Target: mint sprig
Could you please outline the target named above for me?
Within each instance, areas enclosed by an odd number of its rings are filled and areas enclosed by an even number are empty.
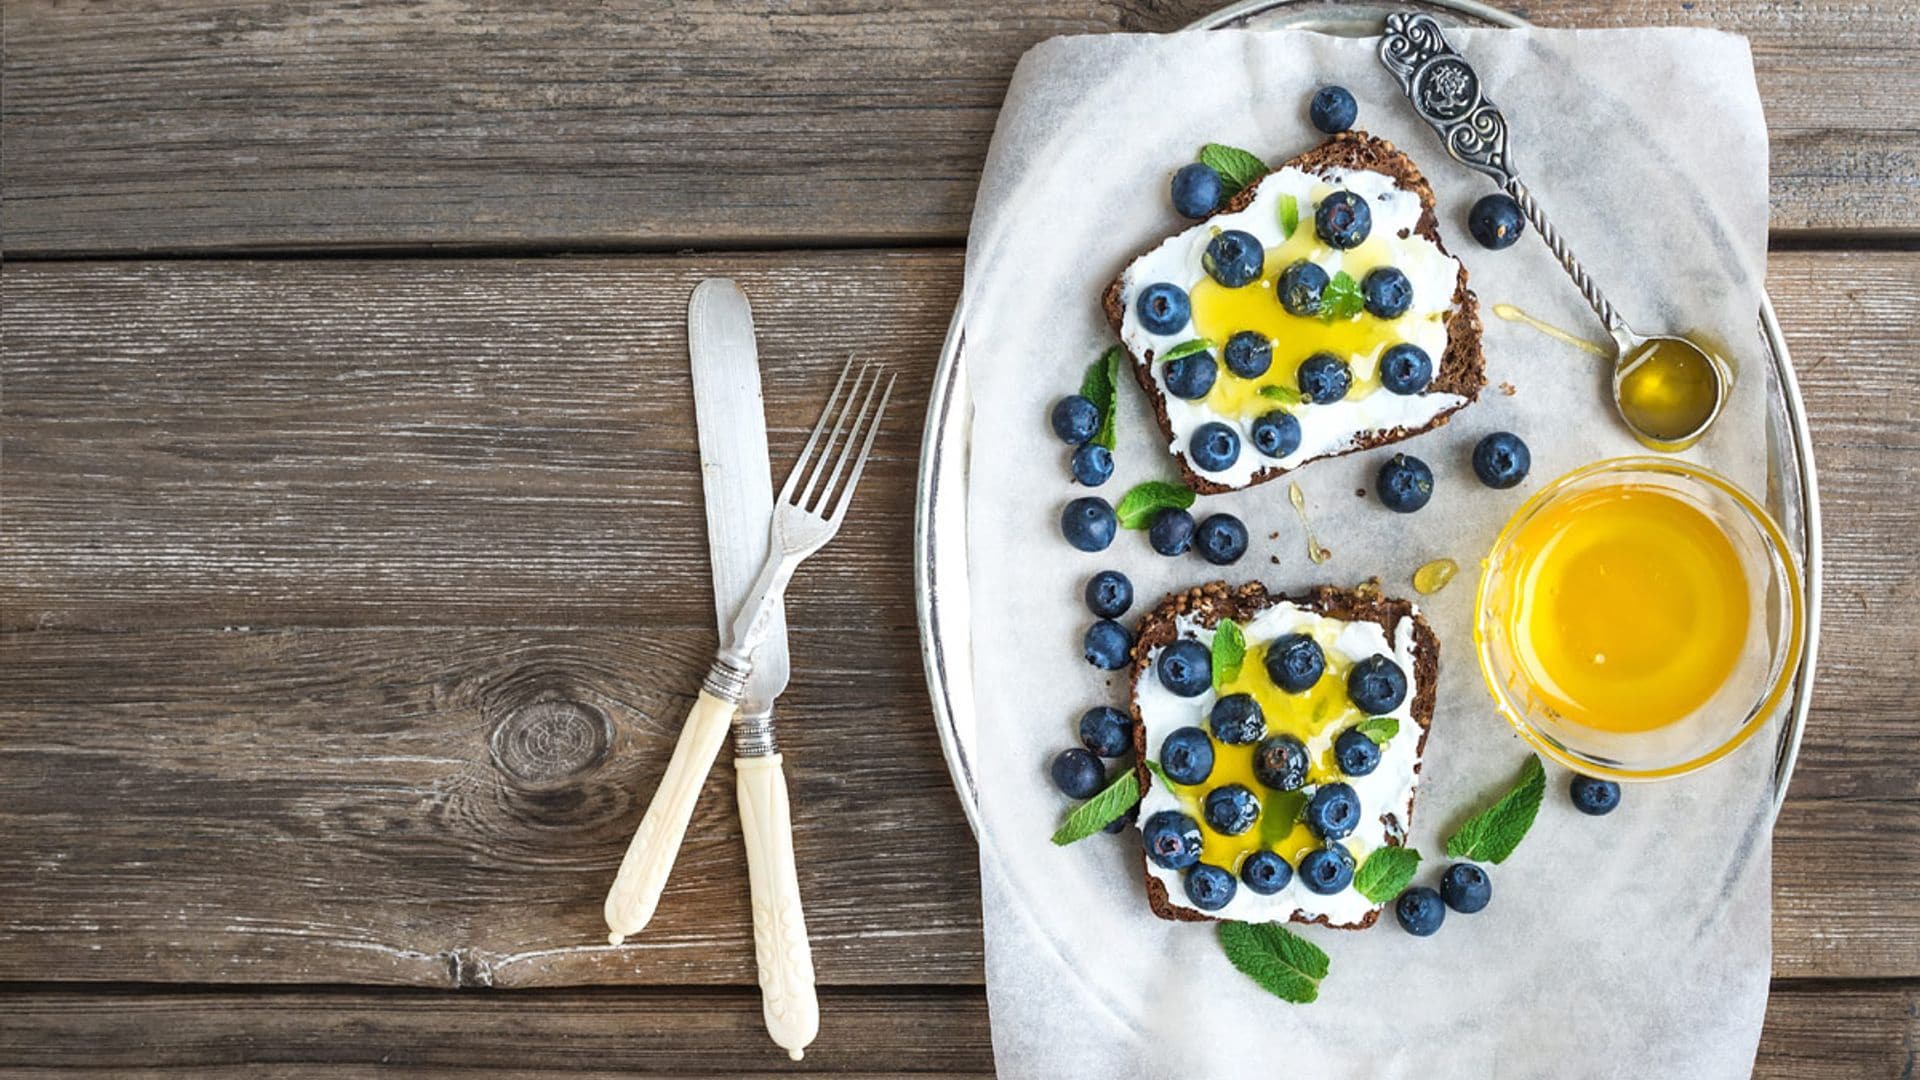
[[[1389,716],[1377,716],[1367,719],[1357,726],[1357,730],[1377,745],[1384,746],[1399,733],[1399,719]]]
[[[1214,348],[1214,343],[1207,339],[1201,338],[1182,342],[1171,347],[1157,357],[1160,362],[1169,362],[1186,356],[1204,352],[1211,352]]]
[[[1299,820],[1308,800],[1304,791],[1270,793],[1259,819],[1261,845],[1270,848],[1285,841]]]
[[[1407,847],[1381,846],[1370,853],[1355,872],[1354,887],[1372,903],[1384,903],[1400,894],[1410,883],[1421,860],[1419,851]]]
[[[1164,786],[1172,788],[1172,782],[1168,777],[1159,762],[1145,759],[1142,763],[1148,771],[1154,775]]]
[[[1148,481],[1136,485],[1122,497],[1115,510],[1120,526],[1130,529],[1146,528],[1160,511],[1168,508],[1187,509],[1196,501],[1196,494],[1183,485],[1160,481]]]
[[[1246,651],[1244,634],[1239,626],[1231,620],[1223,619],[1216,627],[1211,646],[1211,665],[1213,685],[1216,693],[1227,683],[1237,678],[1241,672]]]
[[[1198,152],[1198,160],[1214,170],[1222,180],[1224,196],[1230,197],[1254,182],[1269,170],[1261,159],[1248,151],[1218,143],[1208,143]]]
[[[1287,404],[1299,404],[1305,399],[1298,391],[1284,386],[1276,385],[1265,385],[1260,387],[1258,392],[1262,397]]]
[[[1327,976],[1330,966],[1329,958],[1320,948],[1277,923],[1255,924],[1228,921],[1219,924],[1218,937],[1224,952],[1233,966],[1271,994],[1292,1003],[1304,1004],[1316,1001],[1319,982]]]
[[[1351,318],[1359,313],[1364,307],[1364,297],[1359,283],[1345,271],[1341,270],[1335,273],[1323,291],[1319,316],[1324,323]]]
[[[1119,346],[1113,346],[1089,366],[1083,378],[1080,394],[1093,403],[1100,412],[1101,422],[1091,442],[1110,451],[1115,447],[1115,411],[1119,363],[1123,353]]]
[[[1283,239],[1290,239],[1299,224],[1299,201],[1293,194],[1281,194],[1278,199],[1277,208],[1279,223],[1283,232]]]
[[[1545,786],[1544,769],[1537,755],[1530,755],[1515,785],[1496,802],[1464,823],[1446,842],[1446,853],[1451,858],[1499,864],[1512,853],[1533,824],[1543,797]]]
[[[1124,815],[1127,810],[1139,802],[1141,792],[1137,780],[1131,770],[1124,770],[1104,789],[1071,812],[1051,838],[1055,845],[1066,846],[1093,835]]]

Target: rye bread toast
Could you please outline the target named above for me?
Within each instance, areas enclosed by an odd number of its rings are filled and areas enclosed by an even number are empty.
[[[1187,484],[1199,494],[1216,494],[1269,481],[1313,461],[1396,443],[1444,424],[1453,412],[1476,399],[1486,380],[1481,325],[1476,296],[1468,286],[1468,271],[1460,265],[1447,321],[1447,346],[1436,360],[1428,392],[1455,394],[1467,400],[1443,410],[1421,425],[1359,432],[1351,445],[1286,466],[1272,465],[1257,470],[1244,485],[1228,485],[1213,481],[1194,470],[1184,454],[1175,454]],[[1438,231],[1433,190],[1412,160],[1390,142],[1358,130],[1335,135],[1281,165],[1320,175],[1336,170],[1375,172],[1392,178],[1398,186],[1417,195],[1424,210],[1412,230],[1449,255]],[[1155,357],[1150,349],[1141,354],[1131,349],[1135,379],[1146,393],[1165,438],[1171,443],[1176,437],[1163,391],[1153,380],[1152,367]],[[1101,297],[1104,313],[1115,334],[1124,340],[1124,272],[1109,284]],[[1254,200],[1260,181],[1256,180],[1223,204],[1212,216],[1242,211]]]
[[[1155,651],[1179,638],[1178,619],[1190,615],[1209,628],[1228,618],[1243,625],[1270,607],[1285,602],[1346,622],[1372,622],[1382,627],[1391,639],[1394,627],[1404,618],[1412,618],[1414,647],[1410,715],[1418,727],[1412,771],[1417,782],[1437,698],[1439,644],[1433,630],[1412,602],[1380,595],[1376,587],[1346,590],[1323,585],[1293,594],[1270,593],[1263,584],[1254,581],[1234,588],[1220,580],[1167,596],[1139,622],[1130,671],[1137,690],[1131,695],[1130,710],[1134,722],[1135,776],[1144,799],[1156,779],[1145,763],[1150,759],[1146,718],[1142,714],[1137,682],[1150,675],[1147,664]],[[1177,921],[1213,921],[1215,917],[1172,902],[1162,881],[1154,875],[1142,853],[1142,872],[1150,907],[1159,918]],[[1307,917],[1296,911],[1291,921],[1324,925],[1336,929],[1362,929],[1372,925],[1380,912],[1376,906],[1357,921],[1335,924],[1324,914]],[[1388,845],[1403,845],[1418,792],[1416,787],[1408,800],[1406,820],[1386,829]]]

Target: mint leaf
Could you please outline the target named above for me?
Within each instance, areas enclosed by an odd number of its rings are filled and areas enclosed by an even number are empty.
[[[1172,783],[1165,773],[1162,767],[1158,762],[1151,760],[1144,760],[1143,764],[1162,784],[1171,788]]]
[[[1170,508],[1186,509],[1192,506],[1196,498],[1196,494],[1183,485],[1159,481],[1148,481],[1136,485],[1123,496],[1116,508],[1116,515],[1121,526],[1131,529],[1146,528],[1160,510]]]
[[[1335,272],[1323,292],[1319,316],[1324,323],[1342,319],[1348,319],[1358,314],[1364,308],[1364,298],[1359,284],[1345,270]]]
[[[1064,846],[1074,843],[1098,832],[1119,818],[1140,800],[1140,786],[1131,770],[1124,770],[1103,790],[1072,811],[1052,836],[1052,842],[1056,845]]]
[[[1376,744],[1384,746],[1399,733],[1399,722],[1396,718],[1388,716],[1378,716],[1367,719],[1357,726],[1357,730]]]
[[[1494,804],[1467,821],[1447,840],[1446,853],[1451,858],[1500,863],[1511,854],[1534,822],[1544,794],[1545,782],[1544,769],[1537,755],[1531,755],[1514,786]]]
[[[1262,397],[1288,404],[1299,404],[1304,400],[1301,394],[1296,390],[1278,385],[1263,385],[1258,392]]]
[[[1115,408],[1117,393],[1118,367],[1122,354],[1120,346],[1113,346],[1089,366],[1083,378],[1080,392],[1100,410],[1101,422],[1091,442],[1111,451],[1115,445]]]
[[[1157,357],[1160,362],[1167,362],[1193,354],[1211,351],[1214,347],[1213,343],[1206,339],[1193,339],[1178,344],[1171,347]]]
[[[1278,200],[1278,217],[1283,233],[1283,239],[1290,239],[1299,224],[1299,206],[1297,198],[1291,194],[1282,194]]]
[[[1291,792],[1270,793],[1260,816],[1261,842],[1263,847],[1271,848],[1283,842],[1293,831],[1307,802],[1305,791],[1296,790]]]
[[[1224,196],[1231,196],[1254,182],[1268,171],[1267,166],[1258,157],[1247,151],[1217,143],[1208,143],[1199,151],[1198,160],[1218,173],[1222,181]]]
[[[1227,921],[1219,924],[1218,937],[1224,952],[1233,966],[1270,993],[1292,1003],[1305,1004],[1316,1000],[1318,983],[1328,975],[1330,961],[1321,949],[1276,923],[1260,924]]]
[[[1240,627],[1233,621],[1224,619],[1216,626],[1211,648],[1211,667],[1214,690],[1217,692],[1227,683],[1238,677],[1242,668],[1246,650],[1245,639]]]
[[[1356,872],[1353,885],[1361,894],[1374,903],[1384,903],[1400,894],[1411,881],[1421,859],[1419,852],[1409,847],[1382,846],[1369,853]]]

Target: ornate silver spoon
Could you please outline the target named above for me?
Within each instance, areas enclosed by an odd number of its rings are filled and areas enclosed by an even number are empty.
[[[1379,49],[1379,60],[1396,76],[1418,115],[1432,127],[1454,159],[1493,178],[1513,200],[1558,260],[1605,327],[1613,342],[1612,400],[1621,419],[1642,443],[1661,451],[1679,451],[1696,442],[1720,414],[1728,392],[1727,367],[1711,353],[1683,336],[1641,334],[1630,328],[1554,228],[1526,186],[1515,176],[1508,153],[1508,125],[1500,111],[1484,94],[1477,71],[1447,41],[1437,20],[1424,13],[1389,14]]]

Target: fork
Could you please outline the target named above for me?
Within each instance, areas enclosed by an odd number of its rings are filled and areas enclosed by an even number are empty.
[[[699,695],[684,724],[667,770],[630,844],[603,907],[612,945],[645,928],[653,915],[678,853],[698,795],[740,702],[753,667],[751,657],[767,632],[769,620],[799,564],[826,544],[838,532],[869,455],[895,381],[879,365],[863,364],[856,373],[851,357],[777,498],[771,521],[769,557],[706,676]]]

